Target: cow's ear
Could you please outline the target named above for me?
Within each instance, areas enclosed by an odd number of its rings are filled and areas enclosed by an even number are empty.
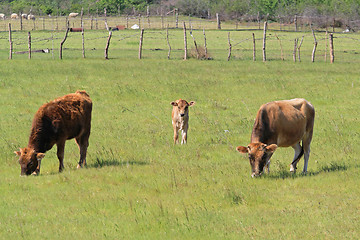
[[[177,103],[174,101],[170,103],[171,105],[176,106],[177,106]]]
[[[272,153],[276,150],[278,146],[276,144],[272,144],[268,146],[266,146],[266,152],[268,153]]]
[[[42,160],[45,156],[45,154],[43,153],[38,153],[37,152],[36,157],[38,161]]]
[[[195,105],[195,101],[190,101],[189,104],[189,106],[191,106]]]
[[[56,134],[57,133],[59,128],[60,122],[60,120],[53,120],[52,122],[53,130]]]
[[[21,152],[19,151],[14,151],[15,154],[19,156],[21,156]]]
[[[239,146],[235,149],[241,153],[248,153],[248,148],[243,146]]]

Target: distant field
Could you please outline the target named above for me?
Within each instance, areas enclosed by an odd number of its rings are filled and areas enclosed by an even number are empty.
[[[309,62],[312,48],[311,35],[307,34],[303,47],[302,62],[293,63],[291,52],[287,53],[285,62],[279,60],[280,53],[277,49],[265,64],[261,61],[260,44],[256,63],[252,62],[252,52],[247,53],[244,49],[251,48],[251,41],[235,53],[231,61],[227,62],[227,31],[209,31],[209,50],[215,60],[210,61],[182,60],[182,31],[172,30],[174,49],[180,49],[168,61],[164,31],[145,38],[144,60],[137,60],[138,36],[120,42],[121,34],[132,34],[131,30],[118,34],[111,46],[110,61],[103,60],[104,38],[90,41],[87,59],[81,59],[81,49],[64,51],[64,59],[60,61],[57,54],[35,54],[30,62],[25,55],[15,55],[12,61],[7,60],[5,33],[1,33],[0,46],[0,180],[0,239],[265,239],[357,239],[360,233],[357,224],[360,220],[359,160],[360,148],[360,130],[358,109],[360,104],[359,85],[360,67],[357,55],[348,51],[347,37],[337,42],[336,64],[325,63],[320,53],[318,62]],[[68,141],[65,150],[65,171],[59,174],[55,147],[47,153],[42,163],[41,175],[37,177],[20,177],[20,167],[13,152],[27,144],[32,118],[42,103],[83,88],[90,94],[94,105],[87,168],[76,170],[79,153],[74,140]],[[314,105],[316,112],[314,133],[307,175],[288,173],[293,154],[292,148],[279,149],[273,154],[270,174],[256,179],[250,178],[250,166],[246,156],[240,155],[234,148],[249,143],[251,130],[257,110],[266,101],[304,97]],[[196,105],[190,108],[190,124],[188,145],[174,146],[172,142],[171,109],[170,102],[179,98],[196,101]],[[235,43],[251,36],[249,32],[230,32]],[[81,40],[80,35],[73,36],[66,48],[77,49]],[[303,35],[293,33],[286,36],[286,48],[290,49],[294,38]],[[90,38],[106,36],[106,32],[94,31]],[[41,39],[49,32],[33,32]],[[195,36],[201,43],[202,31],[197,31]],[[14,35],[19,38],[27,33],[18,32]],[[275,39],[268,45],[279,46]],[[34,49],[43,47],[34,43]],[[60,39],[64,33],[56,33]],[[52,49],[50,40],[46,46]],[[302,159],[299,164],[300,170],[303,165]]]

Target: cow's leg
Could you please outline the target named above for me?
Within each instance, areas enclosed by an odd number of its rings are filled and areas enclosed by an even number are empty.
[[[292,162],[290,165],[290,172],[294,172],[295,173],[297,168],[297,166],[296,168],[298,162],[299,162],[301,158],[304,153],[303,146],[302,148],[299,141],[298,143],[292,146],[292,148],[293,148],[295,152],[293,161]]]
[[[60,141],[62,142],[57,143],[57,156],[59,160],[59,172],[63,172],[62,171],[64,168],[63,162],[64,156],[65,141]]]
[[[178,140],[178,136],[179,134],[178,133],[179,129],[175,126],[174,127],[174,144],[176,144]]]
[[[89,143],[88,139],[90,134],[84,134],[75,139],[80,151],[80,159],[77,168],[81,168],[82,166],[86,166],[86,160],[87,150]]]
[[[186,144],[187,142],[187,131],[186,130],[182,130],[182,139],[181,144]]]
[[[307,173],[307,169],[308,163],[310,152],[310,145],[312,138],[312,136],[308,137],[304,139],[303,140],[304,157],[304,164],[303,173]]]

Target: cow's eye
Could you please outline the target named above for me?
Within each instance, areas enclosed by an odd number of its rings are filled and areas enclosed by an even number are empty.
[[[185,109],[186,111],[188,108],[188,106],[186,106]]]

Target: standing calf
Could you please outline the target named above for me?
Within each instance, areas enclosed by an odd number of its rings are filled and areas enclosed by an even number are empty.
[[[65,141],[70,139],[75,138],[76,142],[79,147],[80,153],[80,160],[78,164],[78,168],[82,167],[83,164],[86,165],[86,157],[87,149],[89,144],[88,140],[90,135],[91,123],[92,102],[88,94],[84,91],[76,91],[76,93],[65,95],[41,106],[34,116],[29,139],[28,146],[15,152],[14,153],[20,157],[19,162],[21,166],[21,175],[39,174],[40,170],[41,160],[45,157],[45,152],[51,149],[55,143],[57,146],[57,156],[59,160],[59,173],[63,170],[64,166],[63,164]]]
[[[174,143],[175,145],[178,140],[178,133],[180,129],[182,132],[182,137],[181,144],[183,144],[187,142],[187,136],[189,116],[189,111],[188,107],[194,105],[195,103],[194,101],[190,101],[189,104],[186,100],[180,99],[175,101],[171,102],[171,105],[173,105],[172,116],[172,123],[174,131]]]
[[[315,110],[311,103],[303,99],[291,99],[293,100],[274,101],[261,106],[257,114],[251,137],[251,143],[246,147],[240,146],[235,149],[242,153],[248,153],[249,158],[252,169],[252,177],[261,175],[266,166],[269,172],[270,159],[277,147],[288,147],[290,146],[296,151],[292,162],[290,166],[290,172],[296,172],[296,166],[303,154],[304,154],[304,164],[303,173],[307,173],[307,168],[310,151],[310,145],[312,138],[315,114]],[[299,144],[302,140],[302,145]]]

